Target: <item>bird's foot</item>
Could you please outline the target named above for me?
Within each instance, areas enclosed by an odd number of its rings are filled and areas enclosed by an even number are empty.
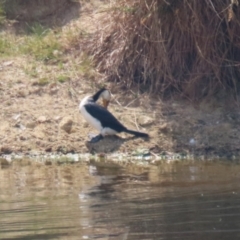
[[[103,139],[103,137],[100,133],[99,135],[93,136],[92,137],[90,141],[88,142],[91,143],[96,143],[102,139]],[[92,133],[91,135],[93,135]]]

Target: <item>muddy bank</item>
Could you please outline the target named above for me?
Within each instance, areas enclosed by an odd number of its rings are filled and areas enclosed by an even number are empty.
[[[124,90],[116,85],[105,82],[105,76],[92,67],[91,61],[83,54],[79,45],[79,39],[83,36],[90,36],[98,28],[96,24],[104,11],[98,11],[105,1],[90,1],[81,7],[81,13],[76,9],[77,14],[69,18],[69,14],[61,15],[61,22],[64,26],[60,31],[38,28],[30,35],[25,32],[24,28],[18,27],[24,35],[16,34],[11,28],[15,23],[2,30],[2,36],[4,40],[4,44],[11,43],[8,47],[13,49],[8,52],[1,48],[4,54],[0,59],[0,100],[1,104],[0,125],[0,155],[11,154],[29,155],[59,153],[63,154],[74,153],[108,153],[118,153],[132,155],[147,155],[156,158],[160,156],[197,156],[209,158],[215,156],[226,158],[240,157],[240,133],[239,121],[240,117],[238,100],[220,93],[214,98],[207,98],[203,101],[196,103],[182,98],[170,97],[166,99],[154,98],[136,89]],[[126,134],[105,138],[101,142],[94,144],[87,143],[89,133],[97,133],[84,120],[79,113],[78,106],[82,98],[97,91],[104,84],[114,93],[109,109],[121,122],[129,128],[149,133],[150,139],[133,138]],[[18,51],[22,46],[28,44],[26,51]],[[49,39],[44,39],[45,34],[49,34]],[[51,22],[52,15],[46,21]],[[39,48],[34,47],[40,44]]]
[[[134,91],[123,92],[112,87],[113,99],[109,109],[115,116],[129,128],[148,132],[151,136],[149,140],[133,138],[125,133],[115,137],[108,137],[96,144],[87,144],[88,134],[95,131],[84,120],[79,113],[78,108],[79,101],[85,96],[94,92],[97,88],[92,88],[85,79],[72,79],[63,83],[58,82],[43,84],[32,78],[23,71],[23,59],[15,59],[1,60],[0,64],[2,80],[0,86],[1,113],[0,118],[0,148],[1,154],[38,152],[43,153],[49,152],[62,153],[111,153],[115,152],[128,153],[147,151],[154,156],[175,153],[183,155],[191,154],[199,156],[210,156],[214,155],[222,157],[239,156],[240,136],[239,120],[240,116],[237,105],[227,101],[210,99],[197,105],[185,100],[171,99],[164,101],[152,99],[146,94],[134,95]]]

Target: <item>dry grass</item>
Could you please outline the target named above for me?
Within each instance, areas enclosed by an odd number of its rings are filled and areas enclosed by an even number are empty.
[[[237,92],[239,87],[240,70],[239,66],[240,54],[240,42],[239,38],[240,20],[238,1],[232,0],[205,0],[201,1],[183,0],[134,0],[130,1],[124,0],[113,1],[111,6],[107,11],[101,24],[103,26],[88,45],[88,50],[93,54],[97,68],[100,72],[105,73],[110,81],[117,81],[128,87],[137,84],[141,90],[148,88],[150,92],[164,95],[174,90],[193,99],[198,99],[204,96],[223,90],[231,89]]]

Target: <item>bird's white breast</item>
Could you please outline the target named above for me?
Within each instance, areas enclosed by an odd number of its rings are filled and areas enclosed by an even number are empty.
[[[102,128],[102,126],[99,120],[98,120],[88,113],[85,107],[85,103],[86,105],[89,97],[86,97],[80,102],[79,109],[81,113],[85,119],[91,126],[95,128],[100,132],[101,132]]]

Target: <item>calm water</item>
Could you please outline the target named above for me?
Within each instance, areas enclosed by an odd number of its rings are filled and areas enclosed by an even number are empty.
[[[0,239],[96,239],[107,240],[114,239],[119,240],[184,239],[205,240],[240,239],[240,166],[235,164],[213,163],[179,163],[163,164],[146,169],[138,167],[118,168],[114,166],[108,167],[79,164],[67,165],[55,165],[47,166],[35,163],[20,162],[9,167],[0,169]]]

